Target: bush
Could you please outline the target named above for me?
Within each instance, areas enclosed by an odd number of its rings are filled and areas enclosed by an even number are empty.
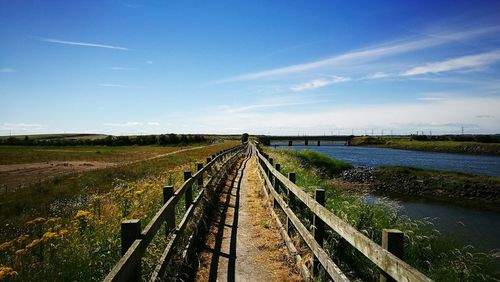
[[[242,133],[241,139],[242,143],[247,142],[249,138],[249,134],[248,133],[244,133],[243,135]]]
[[[315,167],[319,169],[323,172],[327,174],[328,176],[332,176],[341,172],[348,169],[351,169],[353,166],[348,163],[343,161],[333,159],[323,154],[314,151],[308,150],[303,151],[299,151],[295,152],[296,156],[302,161],[302,163],[308,166]]]

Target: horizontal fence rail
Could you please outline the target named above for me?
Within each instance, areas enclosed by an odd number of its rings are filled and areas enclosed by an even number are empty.
[[[398,257],[402,257],[403,241],[403,233],[393,229],[384,229],[382,246],[378,245],[349,224],[338,217],[324,207],[325,200],[324,191],[320,189],[316,190],[315,198],[311,197],[305,191],[295,184],[296,173],[290,173],[288,178],[280,173],[280,165],[274,163],[272,158],[258,148],[257,153],[259,168],[269,194],[273,199],[274,206],[284,212],[287,218],[287,228],[288,234],[293,227],[305,242],[314,255],[312,272],[317,274],[320,264],[333,281],[349,281],[340,269],[323,249],[325,227],[330,228],[371,261],[381,270],[381,281],[433,281]],[[300,203],[308,208],[313,215],[313,233],[307,229],[292,209]],[[286,193],[286,199],[281,195],[280,190]]]
[[[173,186],[167,186],[163,188],[163,198],[164,204],[142,231],[139,219],[122,221],[121,230],[121,238],[122,256],[109,274],[105,277],[104,281],[141,281],[141,260],[146,249],[163,225],[165,225],[165,235],[167,238],[167,244],[159,261],[150,278],[150,281],[155,281],[165,273],[167,265],[174,253],[174,249],[181,244],[185,247],[189,247],[192,243],[193,236],[190,237],[186,245],[180,241],[181,236],[188,225],[193,219],[193,214],[200,203],[204,194],[211,185],[221,179],[226,170],[232,166],[236,160],[238,155],[246,148],[247,143],[221,151],[207,159],[207,163],[204,167],[201,163],[197,164],[197,172],[193,175],[188,171],[184,173],[184,182],[175,192]],[[180,223],[176,225],[175,218],[176,204],[184,197],[186,206],[184,214]],[[210,170],[215,170],[205,184],[203,180],[204,174],[208,174]],[[193,185],[198,184],[198,192],[193,201]]]

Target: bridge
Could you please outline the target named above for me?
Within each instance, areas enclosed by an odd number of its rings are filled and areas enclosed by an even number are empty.
[[[219,152],[206,160],[206,165],[198,163],[196,172],[184,171],[184,184],[176,189],[172,186],[165,186],[163,190],[163,205],[142,230],[140,219],[124,220],[121,225],[121,244],[122,256],[103,281],[174,281],[179,280],[214,281],[256,281],[291,280],[284,276],[266,276],[266,271],[271,274],[275,271],[274,266],[258,262],[264,249],[258,248],[258,236],[249,238],[249,232],[255,232],[256,227],[268,230],[273,227],[258,225],[263,216],[275,221],[274,227],[278,242],[270,245],[284,245],[281,259],[285,252],[294,263],[287,271],[301,274],[302,281],[351,281],[336,263],[332,254],[325,248],[329,243],[327,234],[334,232],[349,245],[365,257],[374,266],[374,273],[380,273],[380,281],[433,281],[419,271],[403,261],[405,235],[401,231],[389,228],[382,230],[382,246],[378,244],[344,220],[338,217],[325,207],[326,195],[325,190],[317,189],[313,198],[296,184],[297,174],[290,171],[287,177],[280,172],[281,166],[260,148],[249,141],[239,146]],[[247,208],[257,201],[268,210],[258,216]],[[211,227],[215,227],[215,242],[209,243],[204,234],[210,233]],[[252,199],[248,199],[249,186],[254,186],[260,196]],[[159,250],[158,259],[145,258],[149,249]],[[199,271],[206,265],[208,276],[199,276]],[[200,264],[208,252],[208,263]],[[258,178],[248,181],[251,173]],[[160,244],[164,246],[163,252],[159,248]]]
[[[340,143],[349,147],[354,136],[355,135],[328,135],[294,136],[278,136],[262,135],[257,137],[260,143],[267,146],[276,145],[286,145],[290,146],[297,145],[301,145],[310,146],[308,145],[319,146],[329,144]]]

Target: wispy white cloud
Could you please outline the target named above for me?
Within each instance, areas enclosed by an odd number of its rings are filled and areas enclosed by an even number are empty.
[[[16,70],[12,68],[4,67],[6,68],[0,68],[0,73],[12,73],[16,72]]]
[[[110,70],[117,71],[124,71],[133,70],[133,68],[123,67],[118,67],[114,66],[116,67],[109,67]]]
[[[144,124],[141,122],[125,122],[123,123],[106,123],[102,124],[105,126],[118,127],[131,127],[140,126]]]
[[[385,78],[391,76],[391,75],[384,72],[376,72],[371,74],[370,74],[365,77],[365,79],[376,79]]]
[[[298,92],[308,90],[310,90],[320,88],[331,84],[345,82],[352,80],[349,77],[335,76],[333,78],[325,79],[326,78],[316,79],[307,82],[295,85],[294,85],[289,89],[296,92]]]
[[[410,40],[401,40],[350,52],[315,61],[262,71],[235,76],[218,81],[220,83],[234,81],[244,81],[262,79],[293,74],[302,73],[309,71],[349,64],[366,62],[380,59],[386,57],[424,49],[457,41],[469,39],[500,31],[500,27],[490,27],[465,31],[459,32],[454,32],[442,33],[432,36]]]
[[[128,48],[117,46],[108,45],[95,43],[78,42],[74,41],[69,41],[56,39],[44,38],[39,39],[42,41],[53,43],[68,45],[82,46],[87,47],[92,47],[110,49],[125,51],[128,51]]]
[[[36,123],[12,123],[6,122],[0,124],[0,130],[7,131],[11,131],[11,133],[22,132],[22,133],[29,132],[33,132],[38,131],[43,129],[43,125]]]
[[[111,127],[122,127],[127,128],[131,127],[148,126],[158,126],[161,124],[158,122],[152,122],[154,121],[147,122],[129,121],[130,122],[116,123],[105,123],[102,125],[106,126]]]
[[[468,70],[480,68],[500,61],[500,50],[497,50],[489,52],[473,55],[469,55],[437,62],[428,63],[422,66],[415,67],[405,71],[400,74],[403,76],[410,76],[426,74],[431,73],[438,73],[451,71],[464,70]]]
[[[198,121],[208,127],[217,128],[230,128],[235,132],[247,131],[257,134],[279,132],[282,128],[288,130],[281,133],[292,134],[302,133],[307,134],[319,134],[328,133],[332,130],[344,129],[344,133],[350,134],[352,129],[362,132],[366,129],[384,129],[406,134],[415,130],[431,130],[436,133],[446,133],[459,132],[461,125],[470,128],[474,127],[474,133],[495,133],[500,131],[500,118],[497,114],[500,107],[500,97],[466,97],[460,96],[442,100],[431,100],[416,102],[383,103],[366,105],[350,105],[326,106],[319,109],[303,109],[299,111],[271,111],[264,115],[260,112],[251,110],[231,113],[221,112],[200,117]],[[477,118],[477,116],[487,116],[490,118]]]

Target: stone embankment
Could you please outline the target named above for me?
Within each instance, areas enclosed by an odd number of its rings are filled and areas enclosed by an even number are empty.
[[[461,205],[478,207],[486,209],[500,211],[500,182],[498,178],[485,176],[478,176],[460,173],[448,172],[442,172],[402,167],[390,167],[388,168],[355,168],[343,172],[340,177],[343,181],[367,184],[371,192],[382,194],[393,194],[405,196],[429,198],[433,200],[451,202]]]

